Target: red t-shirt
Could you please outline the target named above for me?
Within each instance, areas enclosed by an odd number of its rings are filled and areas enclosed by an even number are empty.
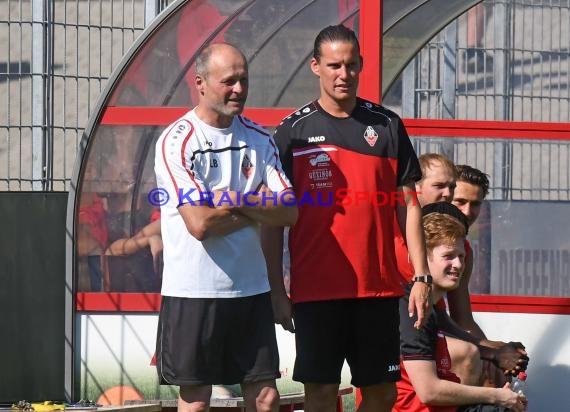
[[[418,161],[402,122],[396,114],[376,104],[359,99],[350,117],[336,118],[328,114],[314,101],[285,119],[276,131],[275,138],[284,170],[293,184],[299,210],[299,219],[288,235],[291,260],[291,297],[294,302],[316,301],[366,297],[391,297],[403,295],[403,289],[396,263],[394,247],[395,202],[402,198],[397,193],[398,186],[414,182],[421,177]]]

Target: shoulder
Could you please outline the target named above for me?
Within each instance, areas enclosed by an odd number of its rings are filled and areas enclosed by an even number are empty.
[[[276,130],[292,129],[311,118],[318,112],[317,108],[313,102],[310,102],[297,109],[284,118],[278,126]]]
[[[384,121],[393,122],[401,122],[400,117],[394,112],[390,110],[379,104],[360,98],[358,98],[356,107],[359,112],[363,115],[367,117],[373,118],[377,118]]]
[[[254,138],[260,138],[266,140],[270,137],[270,133],[262,126],[245,117],[239,115],[235,117],[238,125],[246,130],[247,134]]]
[[[192,111],[189,111],[181,117],[176,120],[166,127],[162,134],[165,138],[169,137],[176,138],[174,139],[180,138],[184,139],[193,133],[195,126],[192,117]]]

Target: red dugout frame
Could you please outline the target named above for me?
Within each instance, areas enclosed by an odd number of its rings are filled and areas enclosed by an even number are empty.
[[[466,137],[545,140],[570,140],[570,124],[517,122],[445,120],[407,119],[404,122],[410,136]],[[373,101],[381,102],[382,44],[382,1],[361,1],[360,6],[360,33],[361,53],[366,61],[360,80],[360,96]],[[160,308],[160,293],[131,293],[77,292],[76,297],[76,312],[158,312]],[[570,298],[484,295],[472,295],[473,311],[484,312],[531,313],[552,314],[570,314]],[[133,107],[107,106],[99,124],[105,125],[158,126],[166,126],[186,112],[189,108],[181,107]],[[247,117],[266,127],[273,127],[279,124],[282,119],[295,110],[295,108],[249,108],[244,112]]]
[[[410,136],[464,137],[542,140],[570,140],[570,124],[550,123],[443,120],[405,119],[404,122]],[[530,313],[570,315],[570,298],[554,297],[502,296],[496,295],[472,295],[473,311],[480,312]],[[160,294],[144,293],[129,293],[79,292],[76,296],[76,311],[81,312],[158,312],[160,308]],[[117,107],[113,106],[106,109],[101,122],[102,125],[149,125],[166,126],[186,112],[189,108],[175,107]],[[245,115],[263,126],[274,127],[295,108],[251,108],[245,110]]]

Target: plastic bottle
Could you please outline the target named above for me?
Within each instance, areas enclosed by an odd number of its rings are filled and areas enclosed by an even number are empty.
[[[511,382],[510,386],[512,390],[518,394],[526,397],[526,384],[527,374],[524,372],[519,372],[518,376],[514,377]]]

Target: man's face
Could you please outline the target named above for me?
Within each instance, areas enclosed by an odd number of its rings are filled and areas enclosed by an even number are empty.
[[[356,98],[359,79],[359,75],[362,69],[362,62],[357,48],[352,42],[340,41],[322,43],[320,47],[321,55],[319,63],[314,57],[311,61],[311,69],[320,79],[321,99],[331,100],[337,103],[345,102]]]
[[[213,53],[208,64],[208,75],[205,77],[197,76],[198,89],[201,94],[200,106],[201,105],[223,117],[230,117],[240,114],[243,110],[248,94],[248,71],[247,64],[241,55],[235,50],[224,48]]]
[[[428,255],[428,264],[430,272],[433,278],[434,286],[442,290],[447,291],[456,289],[459,285],[464,269],[465,250],[464,247],[464,238],[459,238],[454,245],[437,245]]]
[[[453,172],[438,162],[432,162],[425,172],[425,175],[421,181],[417,183],[416,188],[418,192],[422,193],[418,195],[418,199],[422,207],[429,204],[442,201],[450,202],[452,200],[456,182]]]
[[[457,185],[455,189],[452,202],[468,219],[470,227],[474,223],[480,214],[482,202],[484,198],[484,195],[481,187],[473,184],[461,181],[457,181]]]

